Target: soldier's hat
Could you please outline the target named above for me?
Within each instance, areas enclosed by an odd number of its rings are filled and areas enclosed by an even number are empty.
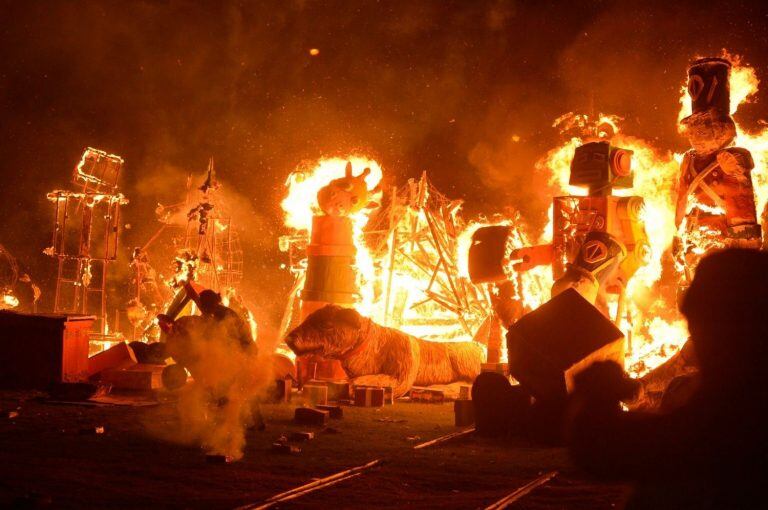
[[[691,63],[688,69],[688,78],[687,91],[691,100],[692,114],[684,119],[683,123],[696,116],[710,112],[714,118],[724,120],[730,117],[730,92],[729,75],[731,67],[731,62],[723,58],[710,57],[696,60]]]

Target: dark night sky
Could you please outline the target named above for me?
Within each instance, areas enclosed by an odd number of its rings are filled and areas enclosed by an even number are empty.
[[[65,185],[84,146],[95,146],[124,156],[126,163],[123,187],[131,202],[124,212],[133,229],[126,231],[124,249],[144,242],[152,232],[154,204],[178,200],[184,174],[203,171],[209,156],[215,156],[222,181],[238,194],[246,212],[242,219],[249,263],[246,277],[251,294],[284,292],[288,277],[276,269],[280,256],[275,247],[280,230],[279,202],[287,174],[302,160],[357,151],[371,155],[384,166],[387,182],[402,182],[426,169],[445,194],[466,199],[469,212],[492,212],[511,202],[538,222],[550,197],[538,192],[532,163],[558,141],[551,122],[564,112],[594,109],[625,117],[625,132],[647,139],[661,149],[684,149],[686,143],[675,131],[679,92],[688,60],[726,48],[757,67],[759,78],[768,81],[768,8],[744,2],[681,2],[345,1],[280,1],[250,2],[120,1],[84,2],[0,2],[0,241],[46,282],[54,263],[40,253],[49,243],[51,210],[44,193]],[[764,92],[740,114],[749,122],[768,117]],[[276,299],[271,298],[260,315],[274,317]],[[319,48],[319,56],[309,56],[309,48]]]

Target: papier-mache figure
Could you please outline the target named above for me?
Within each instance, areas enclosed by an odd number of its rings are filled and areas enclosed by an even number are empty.
[[[720,58],[705,58],[694,61],[688,69],[688,93],[691,100],[692,114],[681,121],[681,126],[692,147],[685,155],[682,162],[677,191],[676,224],[678,231],[675,247],[676,264],[685,281],[691,281],[695,267],[702,256],[713,250],[731,247],[759,248],[761,244],[761,230],[758,222],[751,174],[754,164],[751,154],[747,149],[734,146],[736,127],[730,115],[730,94],[729,77],[731,66],[730,61]]]
[[[329,216],[344,217],[349,216],[367,207],[375,207],[376,204],[369,202],[368,197],[374,190],[369,191],[365,179],[370,173],[370,169],[366,167],[360,175],[354,177],[351,162],[348,162],[345,168],[345,176],[334,180],[319,190],[317,196],[318,204],[322,211]]]
[[[633,184],[631,165],[632,151],[613,146],[606,140],[587,142],[576,149],[571,164],[570,185],[588,189],[587,196],[561,196],[553,198],[553,240],[551,244],[514,249],[509,241],[510,226],[483,227],[474,233],[469,253],[469,274],[474,283],[503,281],[514,272],[525,271],[540,265],[551,265],[555,280],[552,290],[553,297],[568,288],[574,288],[584,297],[607,313],[606,294],[616,294],[621,304],[627,283],[637,270],[647,262],[650,251],[646,233],[640,217],[644,202],[640,196],[620,197],[612,194],[613,188],[631,188]]]

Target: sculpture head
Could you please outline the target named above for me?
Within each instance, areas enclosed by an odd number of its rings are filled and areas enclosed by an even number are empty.
[[[696,152],[707,154],[728,146],[736,136],[735,125],[730,115],[730,88],[729,79],[731,64],[728,60],[720,58],[704,58],[695,61],[689,66],[687,91],[691,101],[691,109],[692,113],[681,121],[682,130]]]
[[[360,175],[352,176],[352,162],[348,162],[345,169],[345,177],[335,179],[318,191],[317,198],[319,206],[324,213],[331,216],[348,216],[357,212],[369,205],[369,193],[365,179],[370,172],[369,168],[364,169]]]
[[[357,311],[335,305],[328,305],[309,315],[301,324],[288,334],[285,340],[288,345],[297,355],[316,354],[332,359],[338,359],[356,346],[358,342],[363,319]]]

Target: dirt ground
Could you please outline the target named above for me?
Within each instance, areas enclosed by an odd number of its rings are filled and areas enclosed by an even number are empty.
[[[174,441],[180,427],[174,402],[148,407],[94,406],[52,404],[35,393],[1,392],[0,403],[0,508],[189,508],[224,509],[257,502],[320,477],[376,459],[384,459],[382,465],[354,479],[275,507],[280,508],[427,508],[456,509],[483,508],[543,473],[557,469],[561,474],[514,505],[515,509],[610,509],[619,507],[627,494],[626,486],[595,483],[578,474],[570,465],[564,449],[540,447],[519,439],[502,443],[468,436],[431,448],[413,450],[414,445],[455,431],[452,405],[401,403],[379,409],[344,407],[344,419],[331,421],[333,431],[319,432],[311,442],[301,444],[302,452],[290,455],[273,453],[269,447],[281,434],[310,429],[292,423],[293,410],[301,401],[263,406],[268,425],[265,431],[249,431],[244,459],[233,464],[208,464],[200,447]],[[89,434],[84,431],[103,425],[104,434]]]

